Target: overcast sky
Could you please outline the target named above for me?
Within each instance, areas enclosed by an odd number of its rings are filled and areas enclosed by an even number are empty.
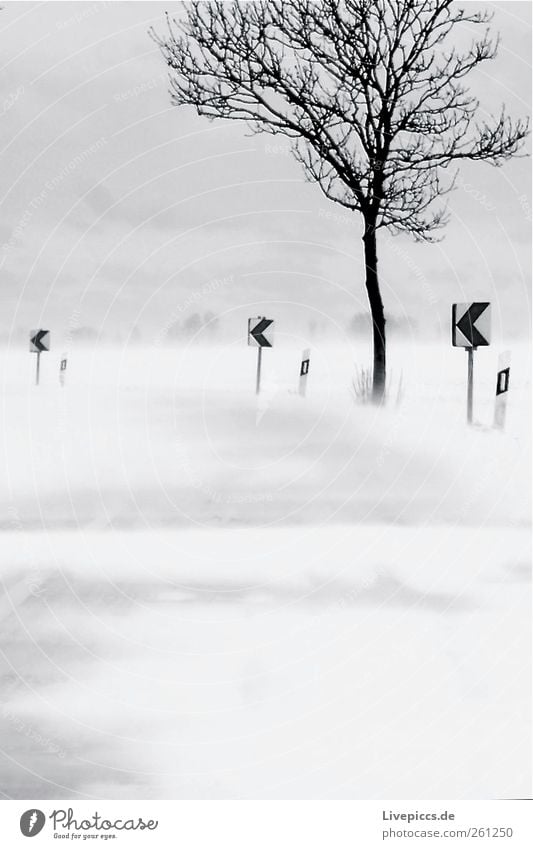
[[[224,314],[222,324],[229,329],[240,325],[243,313],[271,313],[287,322],[306,323],[313,317],[341,325],[351,313],[365,310],[360,218],[325,200],[318,187],[306,182],[283,137],[249,136],[244,125],[206,121],[189,110],[170,106],[165,65],[147,30],[152,25],[163,32],[165,10],[176,10],[178,4],[153,2],[31,3],[8,2],[0,13],[2,145],[0,243],[3,295],[0,331],[46,325],[61,337],[73,320],[108,331],[126,333],[137,323],[148,341],[157,338],[171,317],[210,310]],[[448,327],[451,302],[478,299],[495,301],[495,331],[502,342],[526,330],[529,322],[531,204],[529,159],[520,159],[497,170],[485,164],[464,166],[457,191],[449,198],[452,218],[443,242],[435,246],[416,245],[406,235],[392,240],[381,230],[380,267],[386,308],[390,314],[410,316],[424,328]],[[530,3],[487,3],[495,12],[493,27],[503,35],[499,57],[471,79],[484,111],[498,111],[503,101],[515,116],[530,114]]]

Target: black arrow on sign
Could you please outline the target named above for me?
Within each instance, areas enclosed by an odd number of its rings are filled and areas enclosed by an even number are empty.
[[[271,343],[269,342],[263,334],[266,329],[273,323],[273,320],[263,318],[251,331],[251,336],[255,339],[259,346],[264,347],[272,347]]]
[[[42,338],[49,332],[46,330],[40,330],[32,337],[31,342],[38,350],[38,351],[42,351],[47,350],[45,346],[41,343]]]
[[[488,344],[487,341],[475,326],[475,322],[484,312],[490,304],[487,302],[479,302],[473,304],[464,314],[460,320],[456,324],[457,328],[470,343],[474,347]]]

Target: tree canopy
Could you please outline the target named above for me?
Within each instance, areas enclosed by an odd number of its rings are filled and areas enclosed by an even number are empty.
[[[246,121],[254,132],[282,133],[292,139],[293,151],[309,178],[318,183],[328,198],[361,213],[376,229],[386,226],[393,231],[406,231],[428,240],[447,220],[442,207],[435,208],[435,201],[453,187],[454,173],[444,179],[444,169],[465,160],[485,160],[497,166],[517,152],[528,131],[528,120],[512,120],[503,109],[496,116],[480,117],[479,102],[466,85],[466,77],[477,66],[495,57],[498,41],[489,34],[490,14],[483,10],[467,11],[448,0],[270,0],[266,2],[192,2],[181,19],[168,19],[168,37],[155,36],[170,69],[173,103],[194,105],[200,115]],[[462,50],[455,41],[470,39]],[[482,30],[478,37],[471,37],[473,27]]]

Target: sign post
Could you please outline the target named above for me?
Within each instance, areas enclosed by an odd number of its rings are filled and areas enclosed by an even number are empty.
[[[301,361],[299,381],[299,393],[303,398],[306,395],[307,377],[309,371],[310,355],[310,349],[305,349],[302,353],[302,357]]]
[[[467,347],[468,357],[468,364],[467,387],[467,420],[468,424],[472,424],[473,418],[473,389],[474,383],[473,379],[474,371],[474,355],[475,347]]]
[[[491,306],[489,302],[474,302],[472,303],[460,303],[452,305],[452,346],[457,347],[462,347],[466,349],[468,354],[467,397],[467,423],[472,425],[473,417],[474,369],[474,352],[478,347],[490,345],[490,330]]]
[[[261,376],[262,356],[262,347],[259,345],[257,355],[257,360],[256,383],[256,394],[260,393]]]
[[[258,350],[257,362],[256,385],[256,394],[260,394],[261,378],[262,354],[263,347],[273,347],[273,327],[274,321],[263,317],[258,317],[248,319],[248,346],[257,346]]]
[[[36,385],[39,385],[40,373],[40,354],[44,351],[50,351],[50,333],[48,330],[38,329],[30,331],[30,343],[29,348],[30,352],[34,352],[37,354],[36,365]]]
[[[500,354],[498,364],[494,417],[494,428],[504,431],[505,425],[507,401],[510,382],[510,371],[511,351],[505,351]]]

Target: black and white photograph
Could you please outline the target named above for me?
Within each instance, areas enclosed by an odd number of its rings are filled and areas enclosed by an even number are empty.
[[[531,3],[517,0],[238,0],[187,2],[6,0],[0,7],[0,281],[0,843],[4,846],[57,845],[57,839],[121,839],[121,845],[211,847],[433,846],[493,845],[524,849],[533,842],[531,510]]]

